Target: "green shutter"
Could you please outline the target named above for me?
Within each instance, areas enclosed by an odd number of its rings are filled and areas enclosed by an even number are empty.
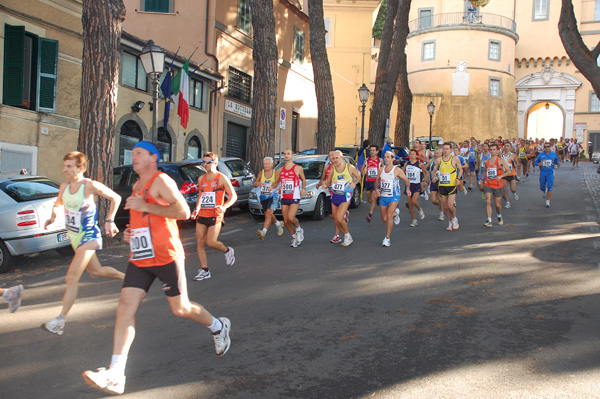
[[[168,13],[169,11],[169,0],[145,0],[145,10],[143,11],[150,12],[159,12]]]
[[[24,82],[23,78],[24,70],[24,52],[25,30],[24,26],[11,26],[5,23],[4,54],[3,89],[3,104],[10,105],[21,106],[23,102],[23,98]]]
[[[41,112],[56,113],[56,97],[57,75],[58,49],[58,41],[42,38],[40,37],[38,51],[38,77],[37,110]]]

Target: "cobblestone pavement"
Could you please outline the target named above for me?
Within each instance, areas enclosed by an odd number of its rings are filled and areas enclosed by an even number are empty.
[[[582,184],[589,194],[592,201],[593,207],[595,210],[595,214],[596,218],[600,221],[600,175],[596,172],[599,166],[600,165],[589,162],[580,163],[581,172],[581,178]],[[568,167],[572,167],[568,163]]]

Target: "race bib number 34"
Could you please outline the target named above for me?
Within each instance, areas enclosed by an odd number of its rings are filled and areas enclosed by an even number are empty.
[[[131,257],[132,260],[139,260],[151,258],[155,258],[155,254],[153,246],[150,232],[149,228],[145,227],[143,228],[131,229],[130,243]]]
[[[74,233],[79,233],[81,230],[81,212],[74,211],[70,211],[65,209],[65,220],[66,228],[70,231]]]

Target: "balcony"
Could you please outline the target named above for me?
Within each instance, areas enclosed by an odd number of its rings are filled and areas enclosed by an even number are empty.
[[[449,13],[437,14],[423,17],[409,22],[409,37],[414,35],[437,30],[460,29],[470,29],[472,28],[484,30],[493,30],[504,31],[508,34],[517,37],[515,21],[504,16],[494,14],[473,12],[462,12],[458,13]]]

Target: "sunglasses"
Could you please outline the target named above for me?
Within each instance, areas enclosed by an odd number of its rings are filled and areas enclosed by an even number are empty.
[[[206,165],[211,164],[216,162],[214,161],[204,161],[205,166]]]

